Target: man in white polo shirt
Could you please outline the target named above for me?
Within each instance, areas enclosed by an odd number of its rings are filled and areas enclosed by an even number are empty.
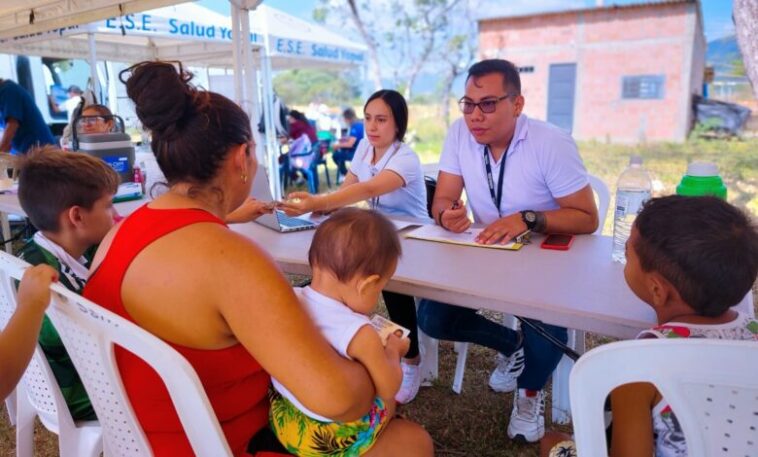
[[[509,61],[494,59],[478,62],[469,69],[464,96],[459,102],[464,118],[453,123],[447,134],[440,161],[440,171],[433,203],[433,215],[440,226],[454,232],[462,232],[471,225],[466,206],[460,199],[465,188],[475,222],[487,225],[477,241],[484,244],[505,243],[527,230],[544,233],[592,233],[598,225],[597,210],[584,166],[574,141],[568,133],[548,123],[527,118],[522,112],[524,105],[518,69]],[[501,354],[498,366],[490,378],[490,387],[499,392],[517,391],[508,428],[508,437],[534,442],[544,436],[544,385],[562,356],[561,351],[525,325],[522,334],[485,318],[472,309],[424,300],[418,310],[419,326],[429,335],[439,339],[471,342],[498,350]],[[549,333],[565,342],[567,338],[566,329],[537,322]]]

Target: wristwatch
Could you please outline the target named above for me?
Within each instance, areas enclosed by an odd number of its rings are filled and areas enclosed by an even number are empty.
[[[540,232],[544,229],[545,225],[545,217],[543,213],[531,210],[520,211],[520,213],[523,221],[528,229],[536,232]]]

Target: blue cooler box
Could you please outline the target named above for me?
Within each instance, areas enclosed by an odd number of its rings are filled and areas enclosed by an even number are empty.
[[[133,169],[135,158],[135,150],[130,138],[126,133],[118,132],[110,132],[112,133],[92,134],[81,134],[78,139],[79,143],[79,151],[100,158],[110,165],[121,176],[121,182],[133,182]]]

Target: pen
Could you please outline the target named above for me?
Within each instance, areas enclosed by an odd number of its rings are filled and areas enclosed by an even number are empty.
[[[525,231],[519,234],[513,238],[513,241],[517,243],[522,243],[524,242],[524,238],[532,231],[530,229],[526,229]]]
[[[459,206],[459,201],[457,200],[453,202],[451,209],[454,209],[452,210],[459,208],[460,204]]]

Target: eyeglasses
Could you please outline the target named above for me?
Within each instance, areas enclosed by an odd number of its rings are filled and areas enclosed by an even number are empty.
[[[458,102],[460,110],[465,114],[469,114],[473,113],[475,108],[478,106],[482,113],[492,113],[496,111],[496,107],[499,102],[513,96],[517,96],[519,94],[511,93],[497,98],[486,99],[477,103],[463,98]]]
[[[106,117],[95,115],[97,116],[82,116],[80,119],[80,123],[84,125],[92,125],[106,121]]]

